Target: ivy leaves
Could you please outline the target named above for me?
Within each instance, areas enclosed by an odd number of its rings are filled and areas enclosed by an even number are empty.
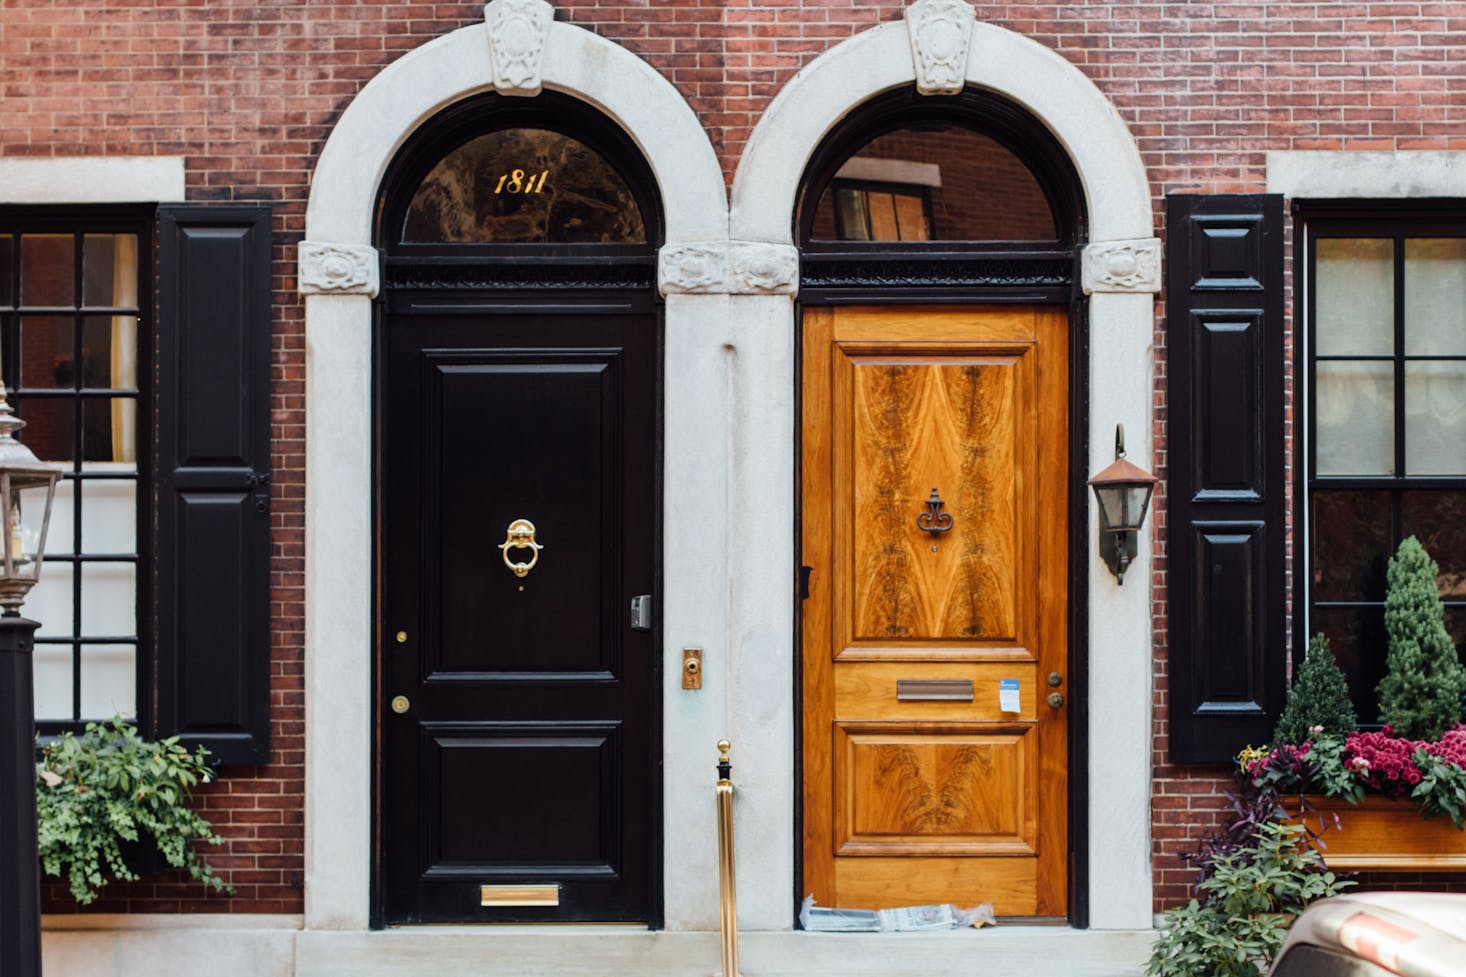
[[[223,844],[209,822],[187,806],[192,788],[211,779],[203,749],[191,753],[174,737],[158,742],[145,741],[128,721],[116,717],[106,724],[89,723],[81,736],[65,733],[42,749],[38,763],[36,789],[39,853],[42,869],[48,875],[67,879],[72,895],[82,904],[91,903],[110,879],[130,881],[139,877],[124,861],[124,843],[154,844],[170,866],[180,868],[213,891],[232,891],[200,857],[193,843]]]

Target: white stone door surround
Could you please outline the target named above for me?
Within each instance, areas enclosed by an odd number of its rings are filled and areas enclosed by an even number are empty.
[[[1108,465],[1115,423],[1128,425],[1132,459],[1150,458],[1152,305],[1158,277],[1149,188],[1135,144],[1111,104],[1083,74],[1056,54],[1014,33],[978,23],[963,0],[917,0],[903,22],[881,24],[832,47],[793,77],[760,120],[738,167],[729,210],[720,167],[701,124],[672,85],[646,63],[612,42],[552,18],[544,0],[493,0],[482,24],[456,30],[403,56],[367,84],[341,115],[315,169],[300,254],[300,288],[306,304],[307,405],[306,504],[306,930],[367,929],[370,883],[372,587],[371,299],[377,288],[372,222],[380,181],[394,154],[423,122],[450,103],[487,89],[527,96],[545,87],[581,98],[612,117],[641,149],[661,189],[667,228],[658,277],[665,297],[665,349],[663,694],[665,905],[668,930],[716,930],[718,918],[712,791],[717,739],[731,738],[736,784],[740,923],[748,930],[788,930],[794,886],[794,606],[794,303],[798,264],[790,226],[800,176],[820,139],[841,118],[878,93],[917,81],[925,92],[977,85],[1026,106],[1066,147],[1083,182],[1092,242],[1084,257],[1090,331],[1090,471]],[[1141,930],[1151,923],[1149,804],[1150,736],[1149,545],[1143,538],[1130,588],[1119,588],[1090,546],[1089,834],[1091,926]],[[705,684],[697,693],[680,689],[681,648],[704,648]]]

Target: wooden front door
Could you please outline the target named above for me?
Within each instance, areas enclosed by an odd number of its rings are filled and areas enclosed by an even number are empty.
[[[382,518],[379,706],[381,743],[379,840],[383,922],[654,921],[652,895],[657,803],[653,635],[628,616],[632,597],[655,592],[656,315],[515,313],[513,306],[476,311],[465,301],[456,315],[387,314],[380,348]],[[517,520],[532,522],[535,537],[509,535]]]
[[[824,906],[864,908],[950,902],[965,906],[991,901],[999,915],[1061,917],[1067,913],[1068,825],[1066,706],[1049,695],[1066,693],[1069,475],[1067,309],[1046,307],[839,307],[806,309],[803,320],[802,561],[809,569],[809,597],[802,602],[804,886]]]

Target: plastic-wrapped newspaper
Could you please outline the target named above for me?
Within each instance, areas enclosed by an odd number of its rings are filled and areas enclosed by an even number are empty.
[[[829,932],[892,932],[931,931],[996,925],[992,905],[985,903],[971,909],[961,909],[950,904],[903,907],[878,910],[832,908],[816,906],[812,893],[804,899],[800,914],[801,925],[806,931]]]

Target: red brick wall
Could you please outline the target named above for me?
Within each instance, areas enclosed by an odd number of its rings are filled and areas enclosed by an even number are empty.
[[[230,0],[6,0],[0,12],[0,92],[5,104],[0,154],[11,156],[183,154],[192,200],[266,200],[275,203],[276,309],[274,412],[273,753],[269,766],[234,772],[206,792],[205,808],[231,843],[213,854],[239,889],[237,897],[197,899],[198,890],[164,883],[118,887],[100,909],[300,911],[302,862],[303,366],[302,311],[294,289],[294,246],[301,237],[309,173],[334,121],[362,85],[396,57],[434,37],[482,18],[479,1],[441,3]],[[1159,233],[1164,193],[1262,190],[1267,149],[1466,149],[1466,103],[1456,86],[1466,49],[1466,14],[1456,2],[1139,3],[1080,0],[1076,2],[976,4],[979,19],[1017,31],[1062,54],[1097,83],[1132,129],[1149,171]],[[557,4],[557,18],[605,35],[643,56],[672,80],[706,124],[728,178],[759,114],[791,74],[831,44],[873,24],[899,18],[901,4],[863,0],[576,0]],[[1165,498],[1156,499],[1153,654],[1157,676],[1155,774],[1157,906],[1176,902],[1186,893],[1175,853],[1190,848],[1220,810],[1221,770],[1179,769],[1166,764],[1165,613]],[[1165,349],[1159,313],[1156,334],[1157,474],[1165,475]],[[47,908],[67,907],[51,889]]]

